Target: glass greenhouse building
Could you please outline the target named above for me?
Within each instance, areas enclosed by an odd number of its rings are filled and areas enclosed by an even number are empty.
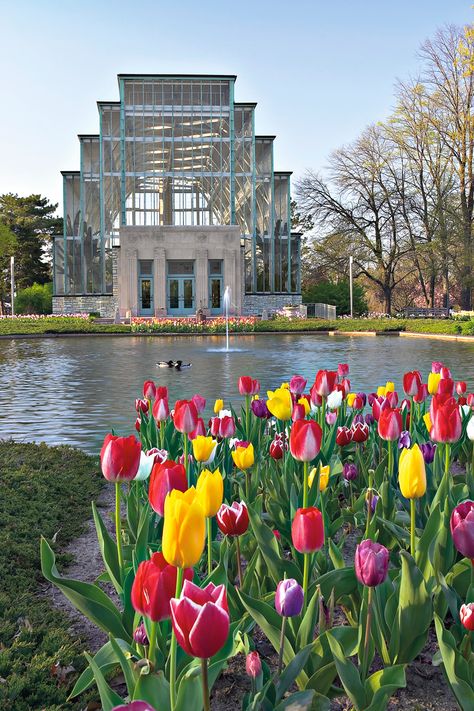
[[[118,76],[120,98],[118,102],[98,101],[99,135],[80,135],[80,171],[62,171],[64,191],[64,234],[54,240],[54,312],[94,311],[108,317],[185,315],[222,313],[224,288],[230,287],[234,313],[259,314],[300,303],[300,234],[290,232],[290,172],[274,170],[273,145],[275,136],[255,135],[255,104],[234,101],[235,76],[161,75],[122,75]]]

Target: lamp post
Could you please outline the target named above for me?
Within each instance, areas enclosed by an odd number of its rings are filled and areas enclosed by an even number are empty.
[[[353,264],[353,258],[351,255],[349,258],[349,278],[350,300],[350,317],[353,318],[353,268],[352,270]]]
[[[14,263],[15,259],[12,255],[10,260],[11,278],[11,314],[12,318],[15,315],[14,304],[15,282],[14,269]]]

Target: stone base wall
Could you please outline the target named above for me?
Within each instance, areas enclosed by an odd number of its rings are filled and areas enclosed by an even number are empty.
[[[248,316],[261,316],[266,317],[271,315],[277,311],[282,310],[284,306],[299,306],[302,302],[301,294],[247,294],[243,296],[243,303],[242,314]]]
[[[118,308],[118,299],[113,295],[84,295],[74,296],[53,296],[53,314],[95,313],[100,313],[101,317],[115,319]]]

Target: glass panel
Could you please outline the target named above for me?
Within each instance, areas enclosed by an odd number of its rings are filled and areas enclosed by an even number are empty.
[[[209,273],[212,275],[221,275],[222,273],[222,260],[209,260]]]
[[[139,260],[139,271],[142,276],[151,276],[153,273],[153,260]]]
[[[190,260],[168,260],[168,273],[172,275],[177,275],[175,274],[183,275],[194,274],[194,261]]]
[[[141,303],[142,309],[151,309],[151,280],[147,279],[141,279]]]
[[[194,304],[193,291],[193,284],[194,280],[190,279],[184,279],[183,282],[184,306],[185,309],[192,309]]]
[[[174,309],[179,308],[179,280],[175,279],[171,279],[169,282],[169,308]]]
[[[221,279],[211,279],[211,309],[221,309]]]

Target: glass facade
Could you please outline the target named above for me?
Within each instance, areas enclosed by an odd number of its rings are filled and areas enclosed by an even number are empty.
[[[255,136],[255,103],[234,103],[234,76],[158,76],[119,75],[120,102],[98,102],[100,135],[80,137],[80,172],[63,172],[64,194],[64,234],[54,244],[55,294],[112,294],[112,249],[120,245],[120,227],[189,227],[238,225],[241,231],[246,293],[299,293],[299,237],[289,232],[290,173],[275,173],[273,166],[273,136]]]

